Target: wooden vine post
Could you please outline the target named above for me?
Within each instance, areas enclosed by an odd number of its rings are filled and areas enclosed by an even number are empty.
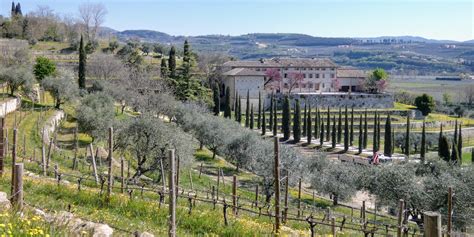
[[[2,177],[4,172],[4,167],[5,151],[4,147],[5,145],[4,141],[5,141],[4,137],[5,123],[5,117],[1,117],[3,118],[0,118],[0,177]]]
[[[232,200],[233,210],[234,216],[237,212],[237,179],[236,175],[233,176],[232,193]]]
[[[301,195],[302,183],[302,179],[300,178],[299,177],[298,193],[298,203],[297,208],[298,206],[298,212],[297,216],[300,217],[301,215]]]
[[[78,129],[76,125],[74,132],[74,153],[73,164],[72,168],[74,171],[77,167],[77,163],[78,147]]]
[[[175,160],[175,152],[172,148],[168,151],[169,153],[169,163],[170,167],[169,174],[169,181],[168,179],[169,187],[169,237],[175,237],[176,235],[176,190],[175,186],[176,178],[175,171],[176,167]]]
[[[441,216],[439,213],[435,212],[427,212],[423,213],[423,221],[424,221],[423,225],[425,230],[424,231],[424,236],[429,237],[442,237],[442,233]]]
[[[94,179],[95,177],[96,184],[99,184],[99,177],[98,177],[96,161],[93,151],[93,147],[91,142],[89,145],[89,149],[91,154],[92,164],[94,175]]]
[[[16,165],[15,163],[14,183],[12,198],[12,203],[14,207],[18,210],[21,210],[23,207],[23,163],[17,163]]]
[[[108,171],[107,188],[106,203],[109,204],[110,202],[110,196],[112,192],[113,178],[113,173],[112,175],[113,169],[112,170],[113,162],[113,128],[111,127],[109,128],[108,155]]]
[[[122,156],[121,161],[121,193],[124,193],[125,178],[124,175],[124,159]]]
[[[280,171],[279,150],[279,144],[278,137],[274,137],[274,172],[275,192],[275,232],[279,234],[280,228]]]
[[[452,187],[448,187],[448,210],[447,227],[447,235],[448,237],[452,235],[452,222],[453,204],[452,206],[453,194]]]
[[[283,219],[283,223],[286,223],[288,214],[288,204],[289,192],[288,194],[289,188],[289,173],[290,172],[286,171],[287,177],[286,175],[285,189],[284,206],[284,215],[282,219]]]
[[[402,236],[402,232],[403,228],[402,226],[404,205],[404,200],[400,198],[399,203],[398,217],[397,222],[397,237],[401,237]]]
[[[12,156],[12,163],[11,188],[11,195],[13,196],[15,192],[14,193],[15,181],[15,167],[17,155],[16,152],[17,133],[17,129],[15,128],[14,127],[13,134],[13,139]]]

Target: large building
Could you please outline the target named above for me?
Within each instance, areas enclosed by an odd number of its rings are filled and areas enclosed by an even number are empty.
[[[304,93],[327,93],[357,91],[361,90],[362,81],[366,78],[366,73],[360,70],[353,68],[341,67],[337,65],[329,59],[277,58],[271,59],[264,59],[253,61],[230,61],[223,64],[222,68],[224,72],[222,82],[223,87],[229,87],[231,92],[231,100],[234,101],[235,93],[238,93],[242,98],[246,98],[246,94],[249,93],[252,104],[256,105],[259,93],[265,95],[272,92],[277,93],[289,93],[293,94]]]

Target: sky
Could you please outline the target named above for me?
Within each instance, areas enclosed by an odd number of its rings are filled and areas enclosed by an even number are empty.
[[[58,0],[20,0],[23,13],[36,9],[38,5],[48,6],[58,13],[73,16],[77,15],[79,4],[86,2],[102,2],[108,10],[105,25],[117,30],[144,29],[155,30],[174,35],[190,36],[211,34],[230,35],[238,35],[250,33],[301,33],[314,36],[331,37],[365,37],[388,36],[404,36],[408,35],[419,36],[431,39],[445,39],[462,41],[474,39],[474,0],[104,0],[100,1]],[[0,0],[0,15],[9,15],[11,0]]]

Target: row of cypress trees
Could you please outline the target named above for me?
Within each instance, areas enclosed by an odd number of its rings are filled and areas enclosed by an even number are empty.
[[[324,141],[330,141],[333,148],[343,140],[344,150],[347,151],[354,143],[354,110],[352,107],[349,115],[348,108],[339,109],[337,121],[335,115],[331,118],[331,111],[329,107],[327,109],[325,125],[320,109],[317,107],[313,125],[312,108],[308,103],[305,103],[302,119],[301,114],[301,109],[299,100],[295,100],[293,114],[291,117],[291,105],[289,97],[285,96],[282,106],[282,123],[281,130],[284,140],[289,140],[292,133],[294,142],[300,142],[302,137],[306,137],[309,144],[313,139],[320,139],[321,146]],[[438,148],[438,153],[440,157],[447,161],[454,162],[460,161],[462,157],[462,133],[461,126],[456,120],[454,135],[451,146],[447,138],[443,133],[443,127],[441,126],[439,135]],[[273,132],[274,137],[278,134],[277,127],[277,101],[273,94],[270,96],[269,121],[267,126],[267,114],[263,109],[264,102],[259,92],[258,108],[256,126],[257,129],[261,129],[262,135],[266,134],[268,129]],[[235,96],[236,100],[233,106],[230,103],[230,89],[226,88],[224,96],[224,117],[231,118],[231,112],[233,107],[234,112],[234,118],[238,123],[242,123],[241,98],[236,92]],[[391,124],[391,116],[389,113],[386,118],[384,130],[384,142],[383,153],[387,156],[393,156],[395,145],[395,134]],[[367,141],[368,137],[368,113],[367,110],[359,116],[358,149],[360,154],[368,145]],[[380,151],[381,119],[379,113],[375,110],[373,125],[373,151]],[[252,129],[255,129],[255,116],[253,106],[250,102],[249,97],[249,91],[247,91],[245,119],[245,126]],[[411,148],[410,133],[411,126],[410,117],[407,115],[405,139],[403,149],[404,154],[408,156],[411,154]],[[215,105],[213,111],[216,116],[221,112],[220,92],[220,88],[217,85],[213,87]],[[426,156],[426,129],[425,122],[423,122],[420,149],[420,156],[423,161]]]

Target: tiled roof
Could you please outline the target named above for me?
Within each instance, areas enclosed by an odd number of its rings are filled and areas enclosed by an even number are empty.
[[[367,77],[367,73],[361,70],[355,68],[349,67],[342,67],[337,69],[337,73],[336,77],[339,78],[363,78]]]
[[[264,76],[265,74],[265,72],[261,71],[256,71],[251,69],[245,68],[235,68],[231,70],[224,73],[223,74],[223,75],[228,76]]]
[[[317,58],[313,59],[307,58],[275,58],[271,59],[255,60],[249,61],[251,60],[233,61],[229,61],[223,64],[224,67],[309,67],[307,68],[314,67],[337,67],[337,65],[329,59],[323,58]]]

